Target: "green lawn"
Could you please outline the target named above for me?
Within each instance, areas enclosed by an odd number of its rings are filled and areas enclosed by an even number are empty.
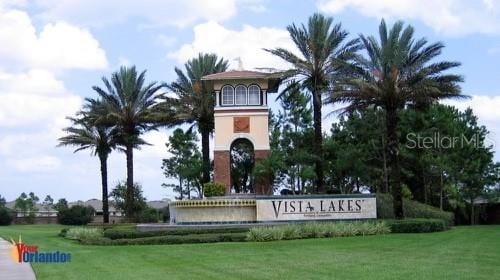
[[[38,279],[238,279],[500,279],[500,226],[457,227],[447,232],[420,234],[396,234],[362,237],[353,237],[269,242],[265,243],[228,243],[181,245],[129,246],[117,247],[83,246],[56,236],[62,226],[0,226],[0,236],[14,238],[20,233],[28,244],[39,245],[40,251],[53,250],[72,252],[72,262],[68,264],[45,264],[33,265]]]

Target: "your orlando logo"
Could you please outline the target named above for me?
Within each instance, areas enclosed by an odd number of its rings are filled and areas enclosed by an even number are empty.
[[[20,263],[65,263],[71,261],[71,254],[66,252],[54,251],[43,252],[39,252],[39,249],[37,245],[30,245],[23,243],[21,236],[20,235],[17,242],[11,238],[12,249],[11,250],[11,257],[15,262]]]

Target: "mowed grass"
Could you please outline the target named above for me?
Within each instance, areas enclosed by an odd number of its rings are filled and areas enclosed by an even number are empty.
[[[446,232],[419,234],[393,234],[373,236],[267,242],[263,243],[227,243],[205,244],[136,246],[85,246],[56,236],[62,226],[46,225],[0,227],[0,236],[16,238],[20,233],[26,243],[39,246],[40,251],[66,251],[72,253],[72,262],[68,264],[33,264],[38,279],[204,279],[500,279],[500,226],[456,227]]]

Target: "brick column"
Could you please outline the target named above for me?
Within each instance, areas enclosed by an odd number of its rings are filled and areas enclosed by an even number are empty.
[[[264,178],[254,182],[254,186],[255,192],[258,195],[271,195],[272,191],[271,187],[270,180],[269,178]],[[269,154],[269,150],[256,150],[254,151],[255,157],[255,163],[257,163],[267,158]]]
[[[224,184],[226,187],[226,195],[230,194],[231,189],[230,162],[230,151],[214,151],[214,181]]]

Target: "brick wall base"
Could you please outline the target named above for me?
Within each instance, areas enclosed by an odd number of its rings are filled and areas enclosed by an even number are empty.
[[[226,187],[226,195],[230,194],[231,183],[230,168],[230,151],[214,151],[214,181],[224,184]]]
[[[270,180],[269,178],[262,178],[259,180],[255,180],[254,185],[254,189],[256,194],[259,195],[271,195],[272,191],[271,187]],[[255,150],[255,163],[257,163],[267,158],[269,154],[269,150]]]
[[[231,192],[231,185],[230,162],[230,151],[214,151],[214,181],[224,184],[226,187],[226,195],[229,195]],[[254,182],[254,187],[256,195],[271,195],[272,191],[270,182],[269,178],[265,178]],[[255,150],[254,153],[256,163],[265,159],[269,155],[269,150]]]

